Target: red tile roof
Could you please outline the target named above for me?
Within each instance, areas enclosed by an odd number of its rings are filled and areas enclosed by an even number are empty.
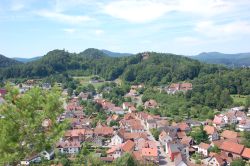
[[[80,135],[84,135],[85,133],[85,129],[74,129],[72,130],[67,130],[64,135],[67,137],[79,137]]]
[[[187,123],[183,122],[182,123],[178,123],[177,126],[181,131],[184,131],[188,129],[189,127]]]
[[[133,141],[129,140],[127,141],[122,145],[121,149],[125,152],[129,152],[133,151],[135,144]]]
[[[242,154],[242,157],[250,159],[250,148],[245,148]]]
[[[222,150],[233,153],[238,154],[240,155],[242,152],[244,148],[244,145],[241,145],[237,143],[226,141],[224,142],[223,142],[219,148]]]
[[[229,139],[237,138],[238,137],[238,133],[233,131],[228,130],[224,130],[221,134],[222,137]]]
[[[94,133],[97,135],[101,135],[104,136],[113,135],[113,131],[114,132],[112,127],[97,127],[94,129]]]
[[[204,128],[204,130],[208,133],[206,134],[211,135],[215,133],[216,132],[217,132],[216,128],[213,126],[206,125]]]
[[[202,142],[197,146],[200,147],[202,149],[206,149],[207,150],[210,146],[210,145]]]
[[[158,156],[158,152],[157,148],[142,148],[142,156],[149,157],[157,157]]]

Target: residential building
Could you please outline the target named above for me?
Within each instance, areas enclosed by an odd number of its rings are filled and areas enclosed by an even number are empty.
[[[78,141],[71,142],[69,141],[64,141],[66,142],[60,141],[62,142],[57,143],[56,147],[59,152],[63,154],[65,153],[66,154],[75,154],[79,152],[81,148],[80,142]]]
[[[210,147],[210,145],[202,142],[198,145],[198,153],[202,154],[204,156],[208,156],[208,150]]]
[[[219,135],[216,128],[213,126],[206,125],[205,127],[204,125],[204,130],[205,130],[209,137],[209,141],[214,141],[219,139]]]
[[[228,157],[235,158],[241,157],[241,155],[244,149],[244,145],[243,145],[229,141],[225,141],[223,142],[222,143],[220,147],[218,148],[222,149],[220,150],[226,153]]]

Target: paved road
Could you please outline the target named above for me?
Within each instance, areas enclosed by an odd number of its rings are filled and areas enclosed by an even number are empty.
[[[155,140],[155,139],[151,133],[146,127],[142,121],[141,122],[141,123],[144,127],[145,131],[146,130],[148,137],[149,140],[152,140],[156,142],[157,143],[157,147],[159,147],[158,154],[159,152],[159,165],[162,166],[170,166],[174,165],[164,151],[164,149],[162,145],[161,146],[160,142]]]

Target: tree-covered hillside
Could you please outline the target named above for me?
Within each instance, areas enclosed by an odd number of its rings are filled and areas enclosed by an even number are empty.
[[[0,69],[0,75],[1,79],[16,78],[34,78],[55,77],[59,74],[70,76],[81,76],[98,75],[107,80],[114,80],[120,77],[124,82],[133,83],[142,83],[153,86],[162,85],[166,85],[173,82],[188,81],[192,82],[194,86],[194,91],[204,94],[204,98],[213,98],[215,94],[213,92],[218,91],[215,89],[220,89],[221,91],[226,90],[231,94],[242,94],[246,95],[250,93],[249,77],[250,69],[230,69],[217,65],[206,64],[186,57],[172,54],[156,53],[155,52],[141,53],[135,55],[124,57],[110,57],[100,50],[91,48],[84,51],[78,54],[74,53],[70,53],[64,50],[54,50],[49,52],[40,59],[36,61]],[[213,100],[206,101],[198,97],[200,102],[212,102]],[[191,97],[195,98],[197,93]],[[208,91],[214,94],[205,93]]]
[[[103,51],[95,49],[88,49],[78,54],[72,53],[62,50],[54,50],[49,52],[40,59],[36,61],[14,66],[1,70],[1,78],[19,78],[36,77],[34,78],[46,77],[54,74],[63,73],[67,73],[71,75],[88,75],[97,74],[103,77],[107,80],[113,80],[119,77],[123,78],[125,81],[150,83],[156,85],[177,81],[182,81],[188,79],[192,79],[203,73],[207,74],[216,72],[219,67],[211,65],[206,65],[195,60],[192,60],[186,57],[169,54],[163,54],[151,52],[147,54],[148,58],[144,58],[144,54],[140,53],[136,55],[124,57],[111,57],[105,54]]]
[[[13,59],[8,58],[0,54],[0,67],[8,67],[14,65],[19,64],[21,63]]]

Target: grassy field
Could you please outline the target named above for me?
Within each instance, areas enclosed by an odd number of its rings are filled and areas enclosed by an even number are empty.
[[[74,79],[79,81],[82,86],[87,86],[88,84],[92,84],[96,89],[104,84],[106,81],[102,82],[94,83],[90,83],[90,81],[93,76],[83,76],[79,77],[73,77]],[[102,80],[104,80],[103,78]]]
[[[235,104],[242,104],[240,105],[245,104],[246,96],[242,95],[231,95],[231,96],[233,99]]]

